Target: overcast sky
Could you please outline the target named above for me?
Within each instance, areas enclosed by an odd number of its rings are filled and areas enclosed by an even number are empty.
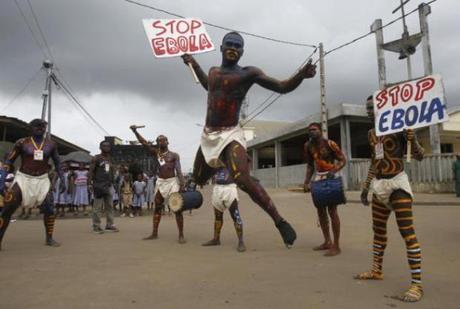
[[[142,132],[150,140],[162,133],[170,138],[170,148],[180,154],[186,171],[192,166],[206,112],[206,92],[193,82],[189,71],[179,58],[156,59],[152,54],[141,22],[143,18],[173,18],[165,14],[130,4],[122,0],[30,0],[60,73],[81,102],[108,132],[125,140],[134,138],[128,127],[132,124],[146,124]],[[399,4],[399,0],[354,0],[350,1],[314,0],[277,1],[273,0],[231,1],[201,0],[139,0],[140,2],[230,28],[285,40],[314,44],[324,41],[325,49],[329,50],[369,31],[369,27],[377,17],[385,23],[397,17],[390,12]],[[45,56],[33,37],[13,0],[0,0],[0,113],[28,121],[40,116],[44,73],[37,73]],[[344,103],[363,104],[363,99],[378,88],[375,37],[371,35],[357,43],[330,54],[326,58],[327,101],[329,105]],[[434,71],[443,75],[449,107],[460,104],[459,71],[460,33],[458,29],[460,2],[455,0],[439,0],[433,4],[429,21]],[[269,75],[281,79],[289,77],[311,52],[312,48],[286,45],[244,35],[246,46],[240,65],[253,65],[259,67]],[[82,116],[60,90],[55,90],[53,96],[52,132],[95,153],[104,134]],[[296,91],[283,97],[261,115],[258,119],[295,121],[319,110],[319,76],[304,82]],[[388,80],[393,82],[407,77],[405,62],[397,60],[397,54],[386,53]],[[221,54],[217,51],[195,56],[206,72],[211,66],[220,64]],[[248,93],[250,111],[271,93],[255,85]],[[17,0],[39,41],[40,37],[27,0]],[[399,38],[402,31],[402,23],[398,22],[384,30],[385,41]],[[226,31],[206,26],[214,44],[218,47]],[[413,57],[414,76],[423,75],[421,51]],[[407,20],[410,33],[419,32],[418,14],[412,14]],[[36,78],[21,96],[5,108],[35,74]],[[406,7],[410,11],[423,1],[411,0]]]

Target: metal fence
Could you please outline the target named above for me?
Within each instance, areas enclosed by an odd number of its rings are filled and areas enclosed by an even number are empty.
[[[455,154],[441,154],[439,155],[426,155],[422,161],[417,161],[413,159],[410,163],[405,162],[405,170],[409,177],[409,179],[415,192],[454,192],[454,183],[452,166],[456,158]],[[360,190],[364,181],[366,180],[370,163],[370,159],[353,159],[348,162],[349,166],[349,185],[348,183],[349,190]]]

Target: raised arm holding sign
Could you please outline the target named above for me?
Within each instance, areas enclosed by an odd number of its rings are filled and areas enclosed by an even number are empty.
[[[423,294],[421,278],[421,249],[415,234],[412,209],[413,194],[408,177],[404,170],[404,148],[408,143],[412,143],[412,154],[416,160],[423,160],[424,151],[418,142],[413,129],[408,129],[403,132],[398,132],[378,136],[377,126],[369,131],[368,137],[371,155],[371,163],[366,181],[361,194],[361,200],[364,205],[369,205],[367,193],[372,192],[372,211],[374,238],[373,249],[373,262],[371,270],[356,275],[354,279],[363,280],[383,280],[382,263],[387,241],[387,222],[393,210],[395,212],[396,220],[400,233],[405,241],[409,265],[412,279],[409,289],[399,298],[403,301],[412,302],[420,300]],[[374,102],[372,96],[367,99],[366,107],[369,118],[374,120]]]
[[[281,93],[291,92],[299,86],[303,80],[314,77],[317,67],[309,62],[290,78],[281,81],[268,76],[259,68],[251,66],[242,67],[238,63],[244,52],[244,40],[238,32],[230,32],[225,35],[220,48],[222,55],[221,65],[212,67],[207,75],[191,55],[183,55],[185,65],[192,65],[202,86],[207,92],[207,112],[205,125],[201,140],[201,145],[195,158],[193,176],[194,181],[200,185],[205,184],[215,173],[221,167],[226,167],[240,189],[248,193],[252,200],[271,216],[283,239],[284,243],[288,246],[292,245],[296,238],[296,233],[289,223],[280,216],[273,202],[259,182],[250,176],[248,159],[246,151],[246,143],[243,131],[239,125],[239,117],[241,105],[248,91],[256,83],[264,88]]]

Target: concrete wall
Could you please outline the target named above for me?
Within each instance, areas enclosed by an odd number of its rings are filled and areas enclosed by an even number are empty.
[[[275,168],[265,168],[263,169],[257,169],[252,172],[254,177],[255,177],[260,180],[261,184],[265,187],[267,187],[272,188],[276,186],[275,181]]]
[[[406,163],[405,170],[409,177],[414,192],[437,193],[455,192],[452,168],[452,164],[455,160],[455,156],[451,154],[444,154],[437,157],[428,154],[423,161],[419,162],[414,160],[409,164]],[[345,176],[346,168],[341,173],[342,177],[346,180],[349,190],[361,190],[362,184],[366,179],[370,161],[369,159],[354,159],[347,162],[350,174],[349,176]],[[279,187],[295,187],[303,185],[306,169],[306,164],[278,167],[279,183]],[[265,169],[257,169],[253,171],[253,175],[260,180],[264,187],[276,187],[276,168],[269,168]]]
[[[304,183],[304,181],[306,170],[306,164],[301,164],[299,165],[295,165],[280,167],[279,170],[279,186],[282,187],[289,187],[296,186],[300,185]]]

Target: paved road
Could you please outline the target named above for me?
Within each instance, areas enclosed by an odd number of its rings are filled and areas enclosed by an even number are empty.
[[[310,249],[321,242],[320,230],[316,225],[316,215],[310,199],[303,194],[273,189],[272,195],[282,214],[291,222],[298,232],[298,239],[293,249],[286,249],[270,219],[242,193],[241,208],[248,252],[239,253],[235,250],[236,239],[230,217],[226,213],[221,246],[204,248],[199,245],[212,236],[213,215],[211,206],[206,204],[190,216],[185,214],[185,230],[188,244],[178,245],[174,217],[164,216],[160,226],[160,239],[152,241],[139,240],[151,231],[151,217],[129,218],[116,218],[121,233],[97,235],[91,233],[89,219],[70,219],[57,221],[56,238],[64,244],[59,248],[44,247],[43,224],[39,220],[13,222],[5,238],[0,258],[0,308],[86,308],[366,308],[458,308],[458,288],[460,284],[460,230],[459,226],[460,206],[417,206],[415,210],[417,233],[422,246],[425,290],[425,298],[417,305],[404,304],[388,297],[400,292],[408,286],[409,276],[404,247],[392,216],[389,231],[389,241],[384,264],[385,280],[380,282],[359,282],[352,279],[354,273],[368,269],[371,261],[371,234],[370,209],[354,204],[340,208],[343,236],[342,245],[343,255],[327,258]],[[205,191],[205,199],[209,202],[209,189]]]

